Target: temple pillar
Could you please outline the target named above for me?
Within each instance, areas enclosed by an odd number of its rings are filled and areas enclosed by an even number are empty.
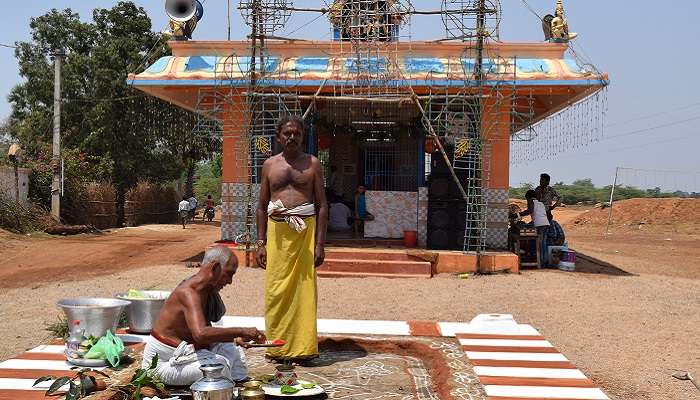
[[[249,167],[250,143],[245,137],[250,118],[244,98],[236,97],[227,102],[221,116],[223,134],[222,153],[222,195],[221,240],[233,240],[239,235],[246,231],[246,209],[249,203],[253,203],[257,197],[258,191],[254,185],[252,198],[248,200],[248,184],[250,171]]]
[[[486,196],[487,207],[485,219],[486,223],[486,247],[497,249],[506,249],[508,245],[508,218],[510,147],[510,104],[498,100],[498,96],[493,96],[482,100],[482,110],[481,133],[489,147],[485,152],[484,161],[488,172]]]

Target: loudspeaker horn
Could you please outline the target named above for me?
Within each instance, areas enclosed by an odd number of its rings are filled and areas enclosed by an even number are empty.
[[[179,22],[186,22],[188,21],[197,15],[197,6],[195,0],[166,0],[165,7],[166,12],[169,17],[173,20]]]

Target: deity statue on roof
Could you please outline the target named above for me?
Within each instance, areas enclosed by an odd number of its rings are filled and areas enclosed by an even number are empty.
[[[397,39],[399,26],[403,23],[404,16],[403,12],[405,7],[400,0],[335,0],[330,8],[329,17],[336,30],[336,40],[376,41],[380,42],[393,41]]]
[[[550,15],[545,16],[543,20],[543,29],[545,33],[545,39],[554,42],[565,43],[576,38],[579,34],[575,33],[569,32],[568,22],[565,16],[563,0],[557,0],[556,8],[554,16]]]

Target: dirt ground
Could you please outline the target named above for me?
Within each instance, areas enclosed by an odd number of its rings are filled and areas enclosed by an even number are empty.
[[[614,399],[635,400],[700,399],[700,395],[689,382],[678,382],[670,376],[676,370],[688,370],[700,374],[700,241],[699,235],[620,229],[605,237],[600,226],[568,227],[585,210],[568,208],[559,212],[557,218],[566,226],[570,244],[588,258],[581,264],[604,265],[594,273],[547,271],[525,271],[520,275],[485,276],[464,280],[446,274],[430,280],[344,279],[320,279],[319,284],[319,318],[468,321],[479,313],[511,313],[519,322],[532,324]],[[117,230],[100,235],[88,235],[66,238],[52,238],[41,235],[28,237],[0,233],[0,321],[1,360],[46,341],[48,336],[43,327],[57,319],[60,312],[54,305],[59,298],[78,296],[106,296],[132,288],[170,289],[193,271],[184,267],[184,262],[201,257],[202,249],[219,237],[218,227],[199,223],[184,231],[176,226],[150,226]],[[263,270],[242,269],[234,279],[234,284],[222,291],[230,315],[258,316],[263,314]]]

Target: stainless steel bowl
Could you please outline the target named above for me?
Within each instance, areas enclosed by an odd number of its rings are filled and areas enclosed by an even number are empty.
[[[106,298],[77,298],[75,299],[61,299],[57,304],[64,312],[68,320],[69,326],[76,320],[80,321],[80,326],[84,331],[85,336],[91,336],[99,337],[104,336],[108,330],[116,332],[117,326],[122,310],[129,305],[128,301]]]
[[[127,309],[128,324],[131,332],[138,333],[150,333],[163,305],[171,293],[168,291],[138,291],[142,294],[150,298],[132,298],[128,297],[128,293],[119,293],[115,295],[116,298],[127,301],[131,303]]]

